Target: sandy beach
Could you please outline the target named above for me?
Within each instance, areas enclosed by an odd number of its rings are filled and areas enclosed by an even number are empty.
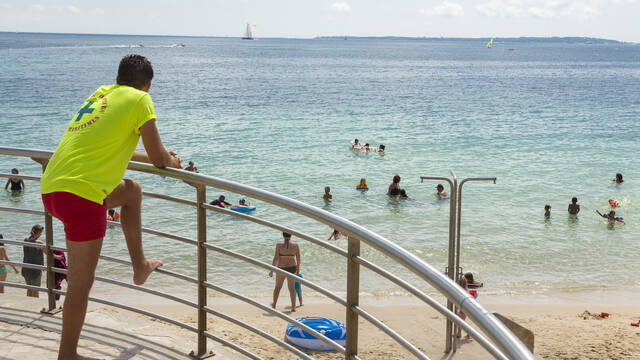
[[[636,346],[640,339],[640,328],[629,326],[640,319],[640,305],[623,304],[612,295],[610,301],[598,303],[580,302],[570,303],[563,297],[540,299],[534,299],[536,303],[526,303],[527,297],[509,297],[489,298],[482,302],[487,309],[500,313],[534,332],[535,336],[535,356],[542,359],[640,359],[640,350]],[[361,303],[364,309],[380,319],[422,350],[432,359],[450,358],[444,354],[445,324],[444,317],[428,307],[416,303],[405,297],[364,298]],[[246,348],[266,359],[293,359],[297,357],[275,345],[226,321],[210,316],[208,322],[213,332]],[[361,319],[360,323],[359,356],[364,359],[397,359],[414,358],[411,354],[371,324]],[[211,298],[208,303],[217,310],[247,322],[279,338],[284,338],[285,322],[259,309],[240,304],[234,304],[229,299]],[[330,304],[320,298],[311,298],[294,313],[294,317],[311,316],[324,316],[344,321],[344,309],[336,304]],[[452,358],[465,359],[491,359],[490,355],[473,340],[461,340]],[[195,322],[195,314],[182,308],[171,306],[156,305],[150,308],[189,323]],[[320,359],[341,359],[336,352],[308,352],[314,357]],[[608,312],[610,316],[604,319],[599,316],[586,316],[587,312],[593,314]],[[281,297],[278,308],[289,314],[289,307],[285,306]],[[269,299],[260,299],[264,304]]]

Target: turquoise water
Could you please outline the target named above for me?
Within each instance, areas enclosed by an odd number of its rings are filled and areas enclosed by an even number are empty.
[[[638,121],[640,117],[640,46],[633,44],[511,40],[486,50],[484,40],[262,39],[251,42],[234,39],[25,34],[0,33],[0,128],[3,146],[53,150],[72,116],[84,100],[99,85],[113,83],[120,57],[137,52],[150,58],[156,73],[151,90],[164,143],[187,160],[194,160],[201,172],[273,191],[338,214],[371,229],[442,270],[446,265],[449,202],[435,200],[435,182],[420,183],[419,176],[448,176],[451,168],[460,177],[498,177],[497,183],[466,183],[462,198],[462,267],[485,283],[484,291],[498,294],[638,287],[640,211]],[[207,237],[216,244],[270,262],[280,233],[211,212]],[[209,280],[244,293],[267,294],[273,286],[266,272],[216,254],[210,257]],[[345,292],[345,259],[302,241],[302,271],[305,277],[337,292]],[[147,227],[195,238],[195,210],[145,198],[143,222]],[[195,248],[145,234],[147,255],[164,259],[166,269],[195,275]],[[323,240],[329,237],[333,229],[254,200],[258,208],[254,215],[287,225]],[[147,190],[195,200],[195,192],[182,182],[129,172]],[[40,218],[1,213],[0,230],[7,238],[23,238]],[[22,196],[0,195],[0,205],[41,209],[36,183],[27,182],[28,192]],[[623,202],[618,212],[628,223],[610,228],[593,210],[604,210],[609,197]],[[399,289],[365,270],[361,290],[374,294],[396,293]],[[108,230],[103,253],[127,258],[126,246],[119,229]],[[39,166],[27,159],[0,157],[0,169],[5,173],[17,166],[24,174],[39,175]],[[387,155],[352,152],[348,143],[354,139],[387,146]],[[384,195],[395,173],[413,201],[397,201]],[[128,268],[102,262],[99,274],[129,280]],[[407,272],[366,246],[363,255],[401,275]],[[575,195],[582,207],[578,220],[567,219],[566,206]],[[151,286],[184,288],[160,276],[153,276]],[[334,200],[328,205],[322,200],[323,187],[330,185]],[[363,176],[371,188],[364,194],[353,189]],[[625,184],[615,185],[610,181],[618,171],[625,175]],[[544,204],[552,205],[551,221],[543,220]],[[62,243],[62,228],[55,222],[56,243]],[[10,257],[20,258],[18,248],[9,248]],[[217,197],[221,192],[210,188],[208,198]],[[239,196],[227,193],[227,199],[236,202]],[[346,249],[344,238],[335,244]]]

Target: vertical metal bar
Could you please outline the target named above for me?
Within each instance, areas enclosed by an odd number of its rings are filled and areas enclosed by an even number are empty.
[[[205,333],[207,329],[206,318],[206,312],[204,308],[207,306],[207,289],[204,283],[207,281],[207,264],[206,249],[203,244],[206,243],[206,209],[201,205],[206,204],[206,187],[202,185],[196,186],[197,192],[197,201],[198,205],[197,212],[197,223],[198,229],[197,233],[198,239],[197,255],[198,261],[198,344],[198,356],[203,356],[207,350],[207,339]]]
[[[55,287],[55,277],[54,273],[52,269],[54,262],[53,253],[51,247],[53,244],[53,234],[52,217],[49,213],[45,211],[45,240],[46,244],[47,266],[47,281],[48,311],[50,312],[56,309],[56,305],[55,294],[52,292]]]
[[[359,306],[359,264],[352,259],[360,255],[360,240],[350,236],[348,239],[348,252],[347,275],[347,288],[346,327],[345,359],[349,360],[353,354],[357,356],[358,348],[358,313],[353,310],[353,306]]]
[[[455,281],[454,277],[456,272],[454,268],[455,264],[455,244],[456,216],[457,194],[457,178],[453,170],[450,170],[453,180],[450,191],[450,212],[449,235],[448,265],[447,270],[447,274],[449,278]],[[445,353],[451,352],[452,348],[452,344],[454,336],[453,331],[453,322],[447,318],[446,327],[446,340]],[[453,302],[447,298],[447,308],[453,312]]]

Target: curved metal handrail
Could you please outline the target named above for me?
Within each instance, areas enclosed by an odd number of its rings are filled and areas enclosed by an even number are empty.
[[[496,343],[499,348],[512,358],[525,359],[533,359],[531,352],[492,314],[475,301],[473,297],[436,269],[412,254],[381,236],[365,228],[350,221],[328,212],[287,197],[239,183],[210,176],[173,169],[160,169],[148,164],[130,162],[128,169],[182,180],[190,184],[198,184],[217,188],[245,195],[277,206],[286,209],[328,225],[353,238],[363,242],[381,252],[417,275],[458,306]],[[47,151],[0,147],[0,154],[16,156],[30,157],[34,159],[46,160],[51,156],[52,152]],[[216,286],[206,282],[207,287]]]

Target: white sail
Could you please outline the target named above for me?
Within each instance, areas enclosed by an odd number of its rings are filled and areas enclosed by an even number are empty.
[[[251,25],[248,23],[247,22],[246,29],[244,36],[243,35],[242,39],[249,40],[253,40],[252,32],[251,29]]]

